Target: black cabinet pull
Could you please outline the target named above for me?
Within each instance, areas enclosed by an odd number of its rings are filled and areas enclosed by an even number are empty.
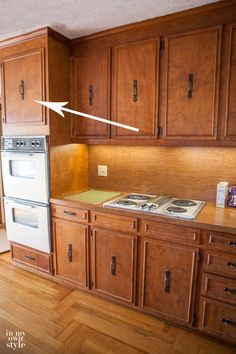
[[[222,318],[221,317],[221,322],[225,324],[226,325],[233,326],[231,327],[236,327],[236,322]]]
[[[66,211],[65,209],[63,213],[66,215],[75,216],[76,216],[76,213],[71,211]]]
[[[229,242],[228,240],[228,245],[234,247],[236,247],[236,242],[230,240]]]
[[[68,246],[67,257],[69,262],[72,262],[72,244],[68,244]]]
[[[234,262],[228,262],[227,265],[228,266],[231,268],[236,268],[236,263]]]
[[[89,85],[88,96],[89,105],[91,106],[92,105],[93,97],[93,86],[91,85]]]
[[[29,255],[25,255],[25,259],[30,260],[35,260],[35,257]]]
[[[170,271],[165,271],[165,284],[164,291],[168,293],[170,289]]]
[[[233,294],[236,295],[236,290],[225,287],[224,290],[225,292],[229,294]]]
[[[115,276],[116,274],[116,256],[112,256],[111,261],[111,275]]]
[[[19,88],[19,92],[22,100],[24,100],[24,80],[21,80],[20,83]]]
[[[192,98],[193,82],[193,75],[191,72],[188,76],[188,85],[187,98],[190,99]]]
[[[137,80],[133,80],[133,94],[132,98],[133,102],[136,102],[137,100]]]

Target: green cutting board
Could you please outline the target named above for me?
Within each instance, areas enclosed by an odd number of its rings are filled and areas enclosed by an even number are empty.
[[[73,201],[89,203],[93,204],[97,204],[102,203],[109,199],[114,198],[120,194],[122,193],[118,192],[112,192],[100,191],[91,189],[87,191],[79,193],[64,197],[65,200],[69,200]]]

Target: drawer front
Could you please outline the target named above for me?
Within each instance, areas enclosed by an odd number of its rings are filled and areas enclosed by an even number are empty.
[[[141,234],[145,236],[151,236],[154,238],[166,240],[174,242],[179,241],[184,243],[199,244],[200,240],[200,230],[186,227],[178,226],[170,224],[166,224],[162,223],[149,221],[145,220],[141,220]]]
[[[207,238],[206,242],[209,249],[210,248],[235,254],[236,254],[236,235],[213,232],[208,231],[207,234]]]
[[[51,211],[52,217],[58,218],[71,221],[84,223],[88,223],[88,210],[75,208],[65,206],[57,205],[52,205],[51,207]]]
[[[229,340],[234,343],[236,343],[236,308],[235,306],[212,300],[204,298],[201,298],[201,304],[200,325],[200,329],[206,332],[214,335],[220,338]]]
[[[93,225],[97,227],[106,228],[110,230],[127,232],[130,233],[137,233],[137,220],[136,218],[120,216],[121,215],[115,215],[107,213],[91,212],[91,221]]]
[[[26,247],[20,246],[22,245],[11,244],[11,250],[12,258],[13,260],[25,265],[29,266],[43,272],[50,274],[52,273],[52,268],[51,255],[49,254],[42,253],[39,251],[30,249]]]
[[[228,255],[230,254],[212,252],[210,251],[206,251],[204,259],[204,270],[213,273],[218,274],[222,274],[236,279],[236,256]]]
[[[236,305],[236,280],[233,280],[226,278],[214,275],[208,274],[203,274],[203,279],[201,293],[202,295],[216,299],[218,299]]]

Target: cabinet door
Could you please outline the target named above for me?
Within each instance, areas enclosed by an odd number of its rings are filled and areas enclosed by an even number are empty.
[[[188,324],[192,320],[193,300],[194,296],[197,267],[197,260],[198,250],[183,246],[175,245],[146,238],[142,240],[142,279],[141,306],[149,312],[156,314],[165,316]]]
[[[129,236],[101,229],[93,229],[92,240],[92,260],[93,268],[92,272],[93,276],[93,285],[94,291],[102,295],[109,296],[130,303],[134,302],[135,291],[134,289],[136,269],[136,236]]]
[[[45,124],[45,111],[42,106],[34,102],[34,100],[45,100],[45,89],[44,66],[44,52],[42,48],[38,50],[3,60],[4,103],[4,109],[5,113],[4,122],[7,125],[26,125],[24,126]]]
[[[235,97],[236,87],[236,24],[230,26],[229,30],[229,48],[227,53],[227,57],[228,61],[227,66],[226,82],[227,86],[226,91],[226,100],[225,115],[223,129],[223,138],[227,140],[236,140],[236,101]]]
[[[76,110],[80,112],[85,113],[107,119],[110,117],[110,53],[109,49],[103,49],[92,53],[74,58],[74,105]],[[108,124],[78,116],[73,116],[73,131],[72,129],[73,138],[108,138],[109,136],[110,128]]]
[[[118,138],[148,138],[156,136],[157,96],[157,89],[159,66],[159,39],[157,40],[151,40],[115,48],[113,54],[113,81],[112,104],[112,120],[124,124],[140,129],[139,133],[122,128],[112,127],[112,136]]]
[[[218,27],[165,37],[164,62],[165,60],[165,94],[163,132],[164,138],[169,139],[215,140],[217,137],[217,131],[219,88],[219,78],[221,43],[221,26]]]
[[[61,220],[53,219],[53,233],[54,243],[55,261],[55,275],[65,280],[67,280],[73,283],[74,282],[76,286],[87,287],[88,285],[88,227],[84,225],[72,222]]]

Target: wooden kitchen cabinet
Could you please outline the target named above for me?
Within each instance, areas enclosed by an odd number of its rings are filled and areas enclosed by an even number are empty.
[[[35,103],[34,100],[45,101],[45,56],[44,49],[42,48],[28,53],[13,56],[3,60],[2,66],[3,72],[5,107],[5,116],[3,120],[4,124],[11,125],[36,125],[45,124],[45,109],[40,105]]]
[[[222,129],[223,133],[222,134],[222,138],[226,140],[236,140],[236,101],[235,97],[236,87],[236,24],[229,25],[229,32],[228,36],[229,38],[229,42],[226,60],[227,60],[227,70],[224,77],[226,84],[226,100],[225,104],[224,111],[225,116],[224,117]]]
[[[104,296],[111,297],[120,301],[128,303],[135,303],[136,266],[137,235],[129,235],[97,228],[93,228],[91,235],[91,258],[92,268],[91,272],[92,276],[92,288],[94,292]]]
[[[221,26],[211,28],[204,29],[164,37],[164,62],[163,87],[165,96],[164,100],[162,121],[163,135],[163,139],[190,140],[217,140],[219,92],[219,82],[221,50]]]
[[[55,257],[54,264],[54,268],[55,276],[65,281],[75,285],[83,288],[87,288],[89,279],[88,278],[88,226],[82,224],[64,220],[53,219],[53,240]]]
[[[198,249],[180,245],[173,244],[144,237],[141,241],[141,291],[141,307],[146,311],[166,318],[170,318],[175,321],[190,324],[193,320],[193,310],[195,291],[197,273],[198,255]]]
[[[73,69],[73,93],[74,109],[80,112],[85,113],[107,119],[110,119],[110,49],[102,49],[95,52],[79,56],[74,58],[72,67]],[[72,138],[86,139],[91,138],[109,138],[110,132],[110,126],[106,124],[79,116],[74,116],[72,123]]]
[[[154,138],[157,134],[157,128],[158,92],[159,54],[160,42],[158,37],[156,40],[143,41],[127,45],[120,46],[113,48],[113,61],[112,76],[113,80],[112,93],[112,120],[124,124],[138,128],[140,132],[135,132],[122,128],[112,127],[112,138],[127,138],[131,139],[148,138]]]

